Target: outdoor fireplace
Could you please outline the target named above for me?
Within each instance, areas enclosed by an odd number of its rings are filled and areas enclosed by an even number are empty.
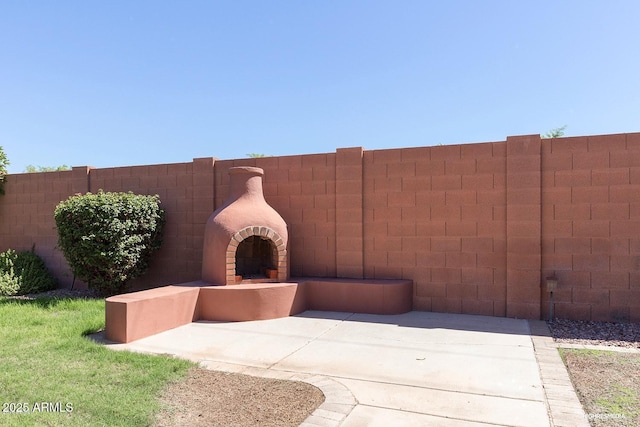
[[[211,215],[206,224],[203,252],[202,281],[214,284],[227,285],[245,283],[286,281],[288,277],[288,238],[287,225],[280,215],[264,199],[262,185],[263,169],[254,167],[234,167],[229,169],[230,179],[230,193],[225,203]]]

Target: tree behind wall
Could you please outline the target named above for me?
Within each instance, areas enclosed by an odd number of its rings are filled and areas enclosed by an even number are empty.
[[[96,194],[75,195],[57,205],[54,216],[58,231],[58,245],[61,249],[75,276],[85,281],[89,287],[107,295],[123,292],[128,280],[138,277],[146,272],[152,253],[160,248],[162,240],[162,229],[165,222],[165,212],[161,209],[158,196],[135,195],[131,193],[107,193],[100,191]]]
[[[4,184],[6,181],[6,175],[8,174],[7,167],[10,163],[2,146],[0,146],[0,194],[4,194]]]
[[[29,173],[46,172],[63,171],[67,171],[72,169],[67,165],[65,164],[56,167],[42,166],[27,165],[25,168],[24,172]]]
[[[554,138],[558,138],[564,136],[567,125],[563,125],[565,126],[555,128],[544,134],[540,137],[547,139]]]

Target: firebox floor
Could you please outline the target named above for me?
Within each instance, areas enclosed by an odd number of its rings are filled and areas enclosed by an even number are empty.
[[[560,387],[566,394],[573,390],[570,384],[559,384],[556,376],[566,372],[559,357],[540,357],[537,348],[552,348],[553,343],[539,341],[544,333],[530,331],[541,326],[531,321],[481,316],[457,315],[414,311],[398,315],[379,315],[313,311],[306,311],[299,315],[276,319],[245,322],[196,322],[126,344],[106,344],[109,348],[150,353],[171,354],[198,362],[207,368],[263,376],[307,381],[320,387],[326,395],[326,402],[302,425],[369,426],[405,425],[465,426],[491,425],[520,426],[545,426],[554,423],[552,397],[546,397],[552,387]],[[568,425],[584,425],[579,405],[573,408],[563,396],[561,417],[575,417]],[[543,383],[544,369],[553,374],[552,384]]]

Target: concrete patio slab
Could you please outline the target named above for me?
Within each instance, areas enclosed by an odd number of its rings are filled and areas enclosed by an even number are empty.
[[[362,426],[395,425],[472,426],[476,425],[539,426],[552,425],[547,397],[537,361],[528,321],[481,316],[415,312],[398,315],[377,315],[308,311],[299,315],[280,319],[233,323],[225,322],[197,322],[126,344],[107,344],[110,348],[152,353],[170,354],[196,361],[208,368],[263,376],[307,381],[321,388],[328,399],[303,425]]]
[[[352,412],[349,417],[341,426],[346,427],[386,427],[390,426],[399,427],[414,427],[418,426],[441,427],[486,427],[486,424],[474,422],[464,421],[457,419],[445,418],[418,413],[412,413],[404,411],[378,408],[374,407],[367,407],[359,405]]]
[[[545,405],[543,400],[518,399],[454,391],[433,389],[426,387],[409,387],[405,385],[376,383],[371,381],[349,380],[339,380],[353,393],[360,406],[371,408],[400,410],[411,413],[422,414],[468,422],[472,421],[488,424],[505,426],[509,425],[528,426],[534,427],[548,425],[549,421]]]
[[[442,321],[442,316],[435,313],[410,312],[405,315],[388,316],[355,314],[275,365],[275,369],[291,371],[304,371],[334,377],[365,380],[386,383],[398,383],[420,387],[427,385],[431,388],[535,400],[544,398],[526,321],[511,321],[511,328],[506,328],[505,319],[475,316],[466,316],[467,324],[458,324],[454,330]],[[494,328],[502,333],[488,332]]]

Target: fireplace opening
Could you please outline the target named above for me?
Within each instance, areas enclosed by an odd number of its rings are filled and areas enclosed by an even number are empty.
[[[256,235],[248,237],[238,244],[236,255],[236,275],[241,281],[252,280],[268,281],[277,279],[278,253],[276,246],[272,240]]]

